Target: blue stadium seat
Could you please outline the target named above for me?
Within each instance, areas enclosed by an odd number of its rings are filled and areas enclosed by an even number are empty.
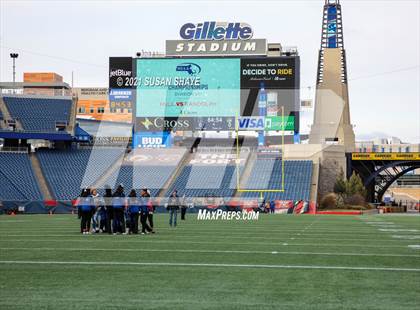
[[[236,166],[234,165],[219,166],[205,165],[188,165],[183,168],[181,173],[175,182],[166,193],[167,197],[176,189],[179,196],[194,197],[233,197],[236,191]],[[239,173],[241,174],[243,169],[241,167]]]
[[[43,198],[39,188],[31,166],[29,155],[24,153],[6,153],[0,152],[0,200],[42,200]]]
[[[102,176],[110,167],[114,162],[121,158],[126,149],[116,148],[95,148],[93,149],[67,150],[39,150],[37,153],[41,166],[42,170],[54,197],[59,200],[68,200],[73,199],[79,195],[82,187],[90,186]]]
[[[268,200],[309,200],[310,196],[312,173],[312,161],[284,161],[284,173],[282,173],[282,161],[277,159],[257,159],[254,164],[251,174],[245,187],[245,189],[281,189],[283,184],[282,181],[282,175],[284,174],[284,192],[268,192],[264,193],[264,198]],[[252,198],[261,196],[259,192],[247,192],[242,194],[242,197]]]
[[[25,131],[42,132],[56,132],[56,122],[69,122],[72,105],[72,99],[52,99],[36,98],[14,97],[2,97],[12,118],[17,119],[21,122],[22,126]]]
[[[105,184],[110,184],[113,188],[116,185],[122,184],[126,190],[134,189],[138,190],[144,188],[149,189],[152,197],[156,196],[160,190],[165,184],[169,178],[176,170],[177,166],[173,165],[163,166],[137,165],[133,165],[123,164],[114,174],[109,177]]]

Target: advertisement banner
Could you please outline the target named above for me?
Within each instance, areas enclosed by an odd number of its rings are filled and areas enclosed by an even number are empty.
[[[187,131],[224,131],[235,130],[235,117],[162,117],[138,117],[136,120],[136,131]]]
[[[170,133],[166,132],[160,132],[158,133],[138,133],[134,134],[133,141],[133,147],[136,148],[167,148],[171,146],[171,137]]]
[[[109,100],[112,101],[118,102],[125,101],[132,101],[133,95],[133,90],[129,89],[111,89],[109,93]]]
[[[250,117],[242,117],[238,118],[238,122],[237,126],[238,130],[247,130],[254,131],[258,130],[271,131],[294,131],[294,116],[269,116],[265,117],[259,116],[252,116]]]
[[[239,114],[240,104],[240,59],[137,59],[137,90],[136,117],[215,117],[234,116]]]
[[[137,117],[135,126],[136,131],[174,131],[181,130],[179,131],[190,130],[194,130],[194,125],[195,121],[194,118],[162,117]]]
[[[268,131],[293,131],[295,126],[294,121],[294,116],[283,116],[285,117],[279,116],[267,116],[265,119],[265,130]]]
[[[241,59],[241,88],[260,88],[262,83],[266,89],[274,88],[275,89],[291,89],[295,88],[296,70],[296,64],[295,66],[296,58],[294,57],[271,57],[267,58],[254,58],[250,59],[244,58]]]
[[[109,89],[116,88],[133,88],[133,62],[131,57],[109,57]]]
[[[418,152],[414,152],[412,153],[352,153],[352,160],[411,160],[420,161],[420,153]]]
[[[110,109],[132,109],[133,103],[132,105],[133,97],[133,90],[131,89],[110,89],[109,94],[109,103]]]

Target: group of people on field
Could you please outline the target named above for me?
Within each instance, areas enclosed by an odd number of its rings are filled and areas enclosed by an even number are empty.
[[[132,189],[126,198],[124,187],[120,184],[113,193],[110,187],[105,188],[105,194],[101,197],[95,188],[87,188],[83,189],[81,194],[77,201],[78,212],[78,216],[81,220],[80,232],[83,234],[97,233],[120,234],[139,234],[139,218],[141,226],[141,234],[155,233],[153,219],[155,208],[150,197],[150,192],[145,188],[141,189],[138,196],[136,189]],[[169,198],[167,205],[167,209],[169,212],[169,222],[170,226],[177,227],[177,212],[181,208],[182,219],[185,219],[186,208],[180,207],[180,201],[175,189]]]

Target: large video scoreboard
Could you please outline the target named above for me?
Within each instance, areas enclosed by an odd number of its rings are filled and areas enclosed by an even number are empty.
[[[299,115],[300,61],[298,56],[276,57],[257,57],[218,57],[210,58],[206,57],[188,58],[137,58],[132,60],[132,69],[125,66],[122,71],[115,67],[110,73],[110,85],[119,88],[131,88],[133,92],[133,120],[135,124],[135,132],[143,131],[202,130],[235,130],[235,118],[248,117],[248,119],[265,117],[278,118],[283,114],[289,121],[293,122],[293,132],[299,132]],[[241,124],[254,124],[255,122],[241,122]]]

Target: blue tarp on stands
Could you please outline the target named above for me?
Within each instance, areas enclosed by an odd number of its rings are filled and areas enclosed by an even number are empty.
[[[87,142],[91,141],[92,137],[88,132],[83,129],[77,124],[75,128],[75,133],[74,140],[78,142]]]

